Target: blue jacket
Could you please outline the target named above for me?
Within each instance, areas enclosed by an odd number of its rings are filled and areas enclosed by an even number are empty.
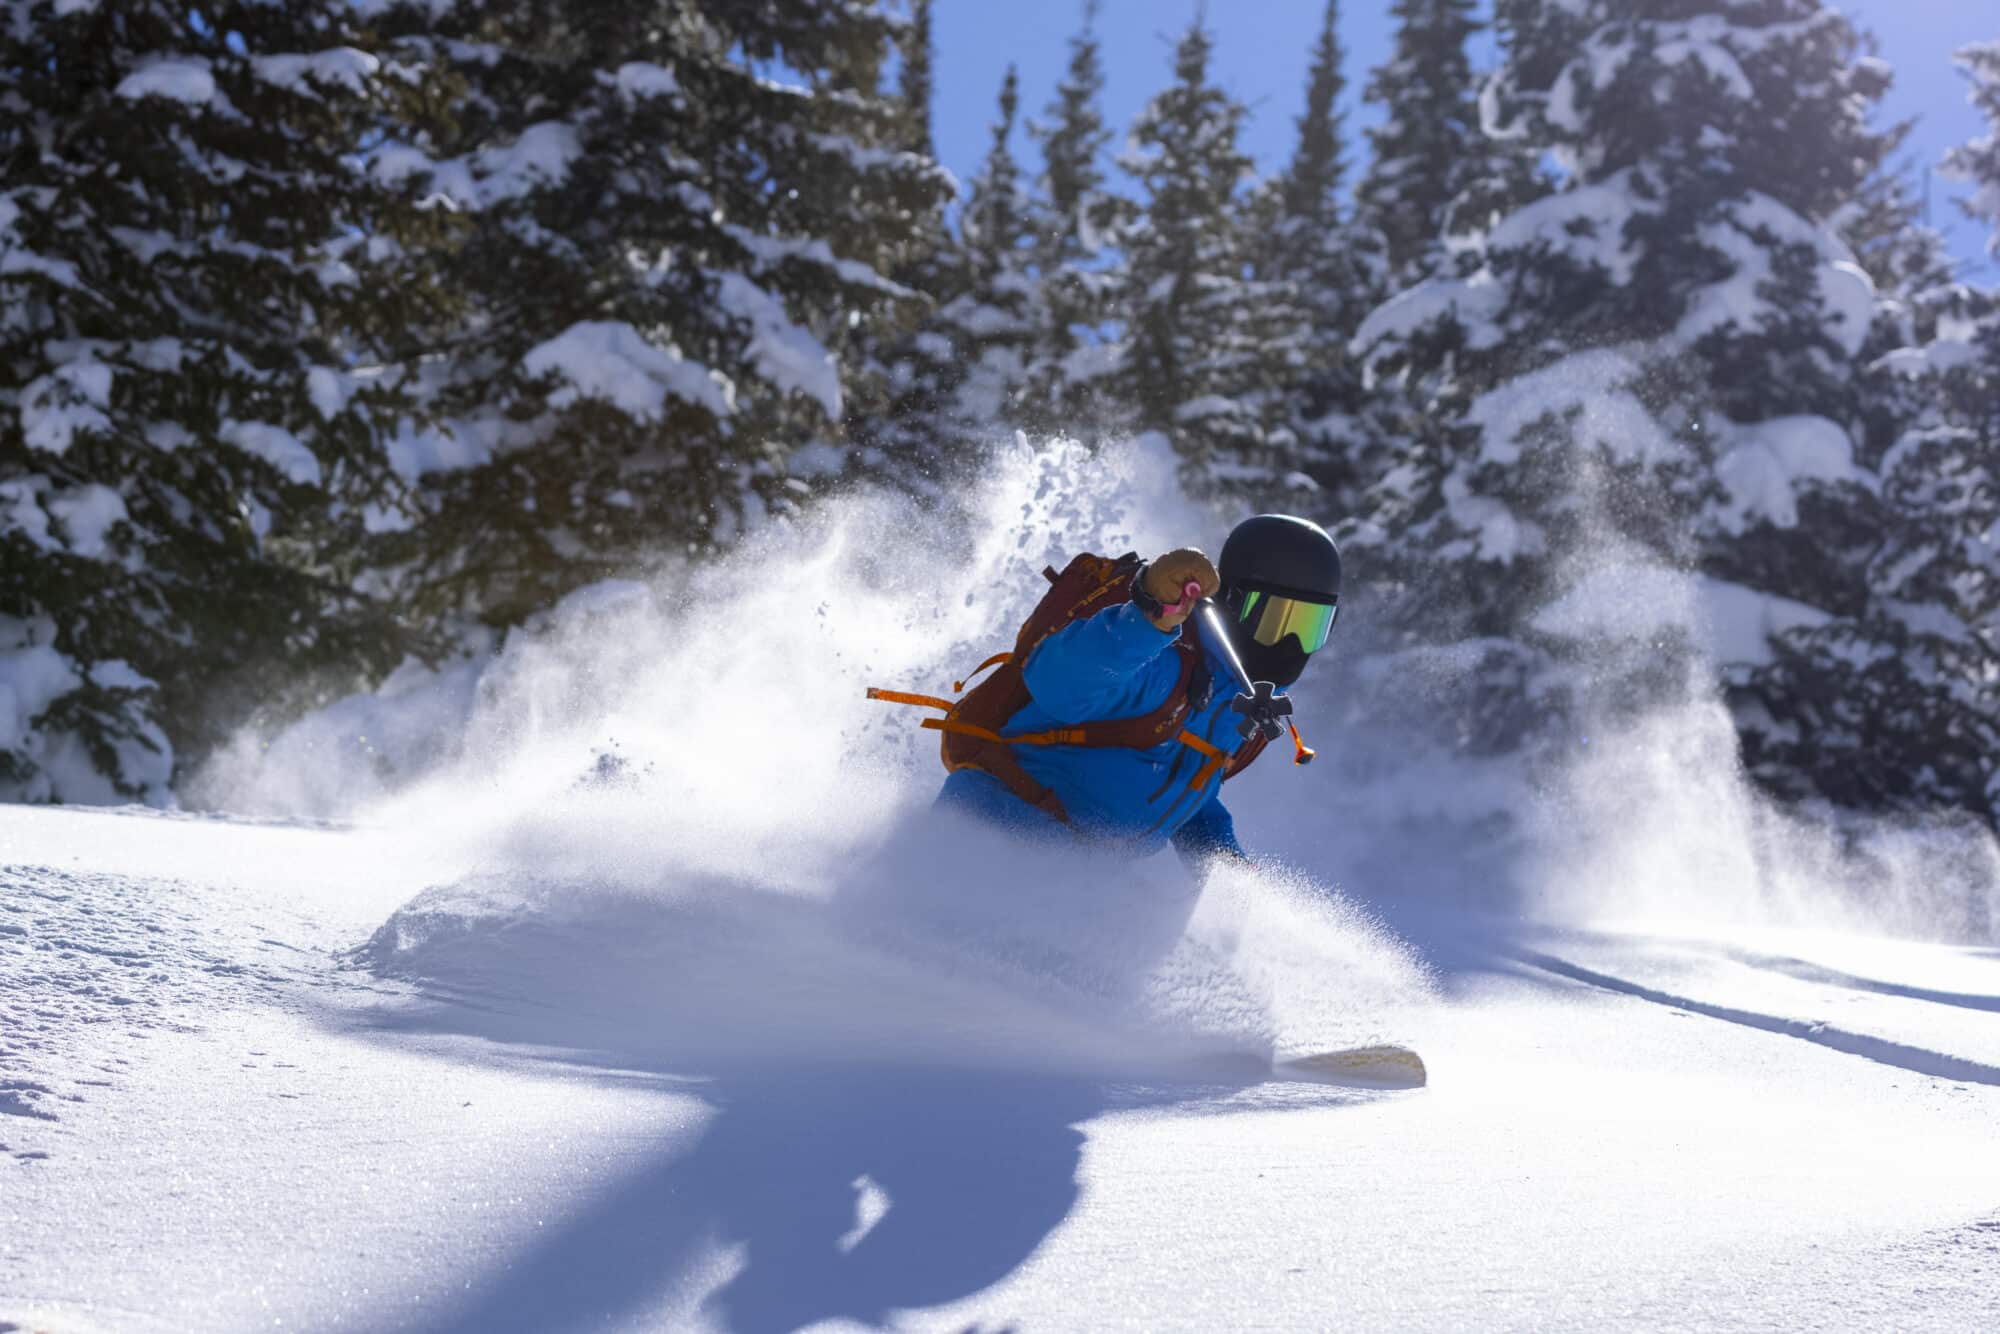
[[[1205,758],[1176,739],[1145,750],[1117,747],[1021,746],[1013,751],[1025,770],[1059,796],[1077,831],[1127,842],[1140,854],[1155,852],[1170,842],[1187,858],[1220,851],[1242,856],[1229,813],[1219,798],[1220,770],[1197,791],[1189,786]],[[1003,728],[1003,735],[1020,735],[1083,722],[1141,716],[1162,706],[1179,680],[1179,657],[1171,650],[1179,632],[1161,632],[1128,602],[1073,623],[1045,639],[1029,657],[1022,675],[1033,700]],[[1229,663],[1205,642],[1208,669],[1191,684],[1194,707],[1183,728],[1232,755],[1242,746],[1230,702],[1238,693]],[[983,771],[962,770],[950,775],[940,800],[1010,824],[1029,827],[1053,823]]]

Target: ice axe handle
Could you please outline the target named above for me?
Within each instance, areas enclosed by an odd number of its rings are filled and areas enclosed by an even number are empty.
[[[1230,664],[1245,692],[1232,701],[1232,709],[1244,715],[1238,734],[1245,739],[1260,731],[1268,739],[1276,739],[1283,734],[1285,725],[1279,721],[1293,713],[1293,705],[1289,698],[1275,695],[1275,685],[1267,681],[1253,681],[1241,661],[1221,619],[1221,612],[1213,600],[1203,600],[1199,610],[1216,646]]]

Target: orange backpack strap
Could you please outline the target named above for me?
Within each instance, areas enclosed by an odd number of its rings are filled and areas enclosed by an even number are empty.
[[[865,694],[868,699],[915,706],[938,708],[948,713],[956,707],[953,702],[937,697],[882,689],[870,686]]]
[[[1189,790],[1198,791],[1205,787],[1216,771],[1229,765],[1231,756],[1205,739],[1189,731],[1182,730],[1177,737],[1180,742],[1204,757],[1204,761],[1188,784]]]

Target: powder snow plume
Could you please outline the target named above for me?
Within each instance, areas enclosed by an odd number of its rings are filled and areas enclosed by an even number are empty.
[[[828,1056],[1136,1072],[1223,1053],[1283,1053],[1415,1035],[1430,996],[1428,977],[1402,944],[1305,867],[1218,871],[1200,894],[1172,855],[1134,863],[1111,856],[1037,850],[929,811],[943,772],[920,712],[866,700],[869,684],[936,694],[1008,641],[1045,584],[1039,572],[1081,550],[1150,552],[1197,541],[1215,550],[1228,523],[1180,497],[1171,454],[1149,442],[1099,451],[1061,442],[1002,450],[982,487],[947,517],[877,493],[836,500],[795,525],[768,525],[725,561],[651,583],[604,583],[578,592],[491,658],[434,673],[409,670],[378,692],[325,709],[264,746],[243,745],[202,779],[207,801],[235,811],[357,820],[412,836],[457,869],[388,920],[355,959],[486,1016],[478,1031],[518,1042],[625,1052],[679,1066]],[[1312,805],[1308,781],[1283,794],[1302,811]]]
[[[264,747],[245,744],[203,778],[208,802],[237,812],[352,819],[400,832],[451,869],[356,952],[361,963],[496,1015],[491,1036],[705,1065],[770,1056],[868,1058],[1139,1071],[1218,1051],[1289,1053],[1365,1041],[1420,1039],[1431,1010],[1425,967],[1354,898],[1422,936],[1525,910],[1553,923],[1825,926],[1959,940],[1994,938],[1996,864],[1990,839],[1931,829],[1831,827],[1783,813],[1749,786],[1699,648],[1683,683],[1580,732],[1573,754],[1469,760],[1424,733],[1429,694],[1454,688],[1448,652],[1423,673],[1371,651],[1369,627],[1350,624],[1295,693],[1321,763],[1301,770],[1269,757],[1225,793],[1262,871],[1222,870],[1198,894],[1171,855],[1139,863],[1034,850],[928,810],[943,773],[918,712],[866,700],[869,684],[938,694],[1009,639],[1044,584],[1039,571],[1082,550],[1156,552],[1194,540],[1214,551],[1235,516],[1205,511],[1181,496],[1165,446],[1144,441],[1095,451],[1067,442],[1007,448],[957,510],[936,513],[879,493],[841,498],[795,524],[767,526],[727,560],[650,583],[605,583],[578,592],[491,657],[400,678],[307,719]],[[1607,548],[1542,615],[1544,633],[1566,638],[1586,675],[1665,634],[1712,646],[1744,637],[1703,582]]]
[[[1807,807],[1788,809],[1756,790],[1742,768],[1734,723],[1714,684],[1720,669],[1764,648],[1770,600],[1746,601],[1748,591],[1607,551],[1543,615],[1542,621],[1573,637],[1600,661],[1670,643],[1695,645],[1681,675],[1667,681],[1644,709],[1584,718],[1573,754],[1540,785],[1528,818],[1527,897],[1536,911],[1552,919],[1653,930],[1782,927],[1887,934],[1952,943],[2000,942],[2000,850],[1987,828],[1968,818],[1854,815]]]

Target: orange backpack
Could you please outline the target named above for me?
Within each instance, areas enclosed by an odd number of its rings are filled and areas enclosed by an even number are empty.
[[[994,666],[999,669],[957,701],[869,687],[867,698],[944,710],[943,718],[926,718],[921,726],[942,732],[941,757],[948,771],[977,768],[999,779],[1024,801],[1066,824],[1070,818],[1055,794],[1027,773],[1010,748],[1026,745],[1120,746],[1144,750],[1174,737],[1205,759],[1188,786],[1199,791],[1220,767],[1225,780],[1247,768],[1267,743],[1261,734],[1251,737],[1233,756],[1181,727],[1193,709],[1189,691],[1204,656],[1194,623],[1187,622],[1174,646],[1180,662],[1179,680],[1161,707],[1139,717],[1089,722],[1004,738],[1000,730],[1032,699],[1021,670],[1036,647],[1050,635],[1072,623],[1129,600],[1141,559],[1134,553],[1113,560],[1087,553],[1075,556],[1059,574],[1052,566],[1043,572],[1052,585],[1020,629],[1012,651],[994,655],[974,670],[967,680]],[[965,691],[966,681],[954,683],[954,693]]]

